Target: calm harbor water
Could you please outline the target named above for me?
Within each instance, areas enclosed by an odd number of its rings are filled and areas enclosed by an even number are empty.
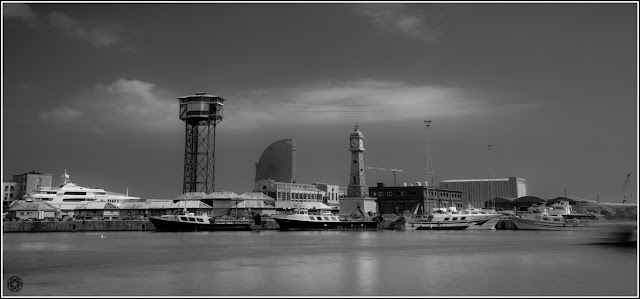
[[[533,231],[493,230],[489,231],[446,231],[300,232],[262,231],[256,232],[201,232],[179,233],[143,232],[28,233],[3,233],[3,296],[638,296],[638,255],[635,249],[590,244],[598,237],[593,232],[575,231]],[[23,289],[16,293],[9,292],[5,283],[10,276],[19,276],[23,282]]]

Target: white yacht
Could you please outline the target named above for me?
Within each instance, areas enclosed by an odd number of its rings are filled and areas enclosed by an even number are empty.
[[[445,208],[433,208],[432,212],[426,215],[419,215],[415,214],[406,222],[406,229],[425,230],[486,230],[495,229],[496,225],[503,215],[492,210],[488,211],[475,208],[469,204],[468,209],[461,211],[457,211],[455,207]]]
[[[78,206],[95,201],[102,201],[111,203],[119,207],[122,203],[133,202],[146,202],[139,197],[134,197],[118,193],[106,191],[104,189],[83,187],[75,184],[70,180],[69,176],[66,171],[63,176],[64,182],[58,187],[40,187],[23,197],[23,201],[46,202],[55,207],[59,208],[64,211],[69,211],[74,209]]]

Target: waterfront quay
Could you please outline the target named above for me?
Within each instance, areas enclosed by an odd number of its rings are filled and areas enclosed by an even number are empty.
[[[114,219],[116,220],[81,220],[76,219],[72,220],[63,220],[59,221],[51,220],[26,220],[10,221],[6,220],[2,222],[3,233],[9,233],[14,232],[18,233],[31,232],[79,232],[102,231],[156,231],[155,227],[148,219],[126,220]],[[279,230],[279,225],[271,218],[262,218],[260,225],[252,222],[251,229],[255,231],[266,230]],[[512,222],[508,219],[500,219],[496,225],[495,229],[507,229],[511,230],[516,229]],[[384,221],[378,225],[378,229],[388,229],[389,224]],[[399,230],[404,229],[400,226]]]
[[[31,221],[3,221],[2,227],[4,233],[9,233],[14,232],[18,233],[31,232],[78,232],[101,231],[156,231],[155,226],[147,219],[141,219],[139,220],[73,220],[53,221],[49,220]],[[272,219],[263,219],[260,224],[251,224],[252,230],[275,230],[279,229],[277,223]]]

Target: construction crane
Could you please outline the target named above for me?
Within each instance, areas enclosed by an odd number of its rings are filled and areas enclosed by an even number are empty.
[[[622,203],[626,202],[625,196],[625,192],[628,184],[630,181],[630,175],[633,173],[628,173],[626,176],[623,184],[619,195],[618,197]]]
[[[397,186],[396,181],[396,173],[399,172],[403,172],[403,170],[396,169],[392,168],[388,169],[387,168],[371,167],[365,167],[368,169],[375,170],[388,171],[392,171],[394,176],[394,187]]]

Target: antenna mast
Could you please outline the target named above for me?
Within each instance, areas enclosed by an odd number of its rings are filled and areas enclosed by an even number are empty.
[[[489,199],[492,205],[492,208],[495,209],[495,202],[493,194],[493,181],[492,177],[491,158],[491,152],[490,152],[492,145],[490,144],[487,146],[488,150],[488,163],[489,169],[488,167],[489,181]]]
[[[428,195],[431,193],[428,188],[434,188],[433,166],[432,162],[431,151],[430,128],[431,120],[426,120],[424,121],[426,128],[426,139],[427,143],[426,152],[426,172],[427,176],[426,179],[427,185],[430,180],[431,182],[431,186],[427,186],[427,206],[431,201]],[[423,204],[423,216],[425,208]]]
[[[430,128],[431,120],[425,120],[424,122],[426,126],[426,139],[427,143],[426,154],[427,166],[426,170],[427,178],[427,182],[431,181],[431,186],[433,187],[434,186],[433,177],[433,167],[431,153]]]

